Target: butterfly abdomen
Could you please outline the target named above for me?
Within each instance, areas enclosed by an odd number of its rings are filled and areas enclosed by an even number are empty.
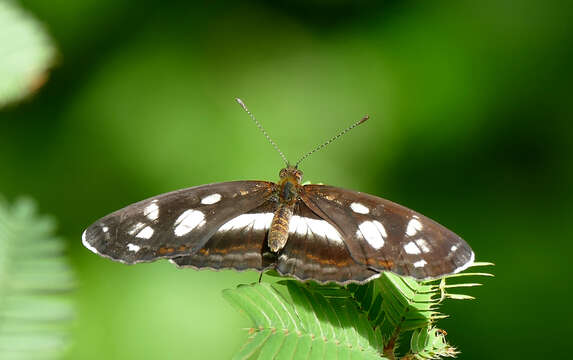
[[[272,252],[277,252],[282,249],[285,245],[287,241],[288,237],[289,226],[290,220],[293,214],[294,205],[281,204],[274,214],[269,231],[268,242],[269,247]]]

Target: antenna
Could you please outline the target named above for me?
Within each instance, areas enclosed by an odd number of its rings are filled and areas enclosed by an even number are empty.
[[[235,98],[236,102],[240,105],[251,118],[259,129],[267,139],[280,155],[283,160],[287,166],[288,167],[289,165],[288,161],[283,153],[279,148],[276,143],[272,140],[268,134],[264,129],[260,123],[248,109],[242,100],[238,98]]]
[[[295,165],[295,168],[297,168],[299,164],[309,156],[314,153],[320,150],[339,138],[354,128],[360,125],[369,119],[369,115],[365,115],[364,117],[339,133],[307,153],[298,160]]]

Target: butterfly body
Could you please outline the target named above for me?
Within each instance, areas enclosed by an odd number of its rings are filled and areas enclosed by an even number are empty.
[[[294,209],[294,204],[290,205],[281,204],[274,214],[271,224],[269,232],[268,243],[270,250],[276,253],[284,247],[288,239],[288,233],[290,221],[292,217]]]
[[[292,167],[288,167],[281,170],[279,183],[277,184],[279,204],[277,209],[274,214],[269,232],[268,243],[270,250],[276,253],[284,247],[288,239],[289,224],[293,214],[296,202],[300,200],[299,195],[302,191],[301,185],[302,175],[301,171]]]

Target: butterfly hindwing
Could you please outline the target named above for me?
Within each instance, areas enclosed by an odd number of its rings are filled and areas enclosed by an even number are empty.
[[[269,257],[264,254],[270,255],[267,244],[268,233],[276,205],[275,201],[269,200],[257,208],[232,218],[218,228],[214,235],[207,241],[203,247],[193,254],[172,258],[170,261],[179,267],[222,269],[231,269],[240,270],[253,269],[261,271],[274,265],[274,256]]]
[[[374,271],[366,266],[358,263],[352,258],[339,231],[327,221],[321,218],[306,206],[304,202],[299,201],[296,205],[289,226],[288,240],[285,246],[277,255],[276,269],[280,274],[292,276],[302,280],[312,279],[321,282],[334,281],[340,283],[345,283],[351,281],[363,282],[374,277],[378,276],[378,272]]]
[[[353,259],[377,271],[389,270],[398,274],[410,276],[420,279],[433,278],[461,271],[473,263],[474,255],[468,244],[456,234],[430,219],[412,210],[387,200],[371,195],[330,186],[318,185],[305,185],[301,198],[316,214],[328,221],[340,232]]]
[[[200,249],[215,233],[219,227],[230,220],[259,206],[268,200],[274,189],[274,183],[259,181],[235,181],[199,186],[163,194],[128,206],[104,217],[93,224],[84,232],[82,239],[85,246],[94,252],[110,259],[130,264],[193,253]]]

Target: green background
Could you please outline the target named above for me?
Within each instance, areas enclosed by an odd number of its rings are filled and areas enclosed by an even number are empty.
[[[439,322],[464,359],[546,358],[569,354],[572,318],[571,302],[573,149],[571,71],[573,55],[573,23],[566,2],[508,1],[243,1],[183,2],[83,0],[22,1],[22,5],[44,24],[59,48],[58,61],[46,85],[29,100],[0,111],[0,192],[11,199],[24,194],[37,198],[42,212],[55,214],[69,246],[68,256],[77,275],[77,312],[68,359],[228,359],[246,339],[249,322],[223,300],[220,290],[258,279],[255,272],[177,270],[166,262],[126,266],[95,256],[81,245],[82,230],[103,215],[131,203],[167,191],[206,183],[243,179],[277,180],[282,161],[233,99],[241,96],[291,161],[368,112],[373,119],[327,149],[312,156],[302,166],[306,179],[375,194],[401,203],[439,221],[465,238],[476,252],[478,261],[495,261],[495,279],[486,279],[483,287],[467,291],[478,298],[472,302],[449,302],[443,310],[453,317]]]

